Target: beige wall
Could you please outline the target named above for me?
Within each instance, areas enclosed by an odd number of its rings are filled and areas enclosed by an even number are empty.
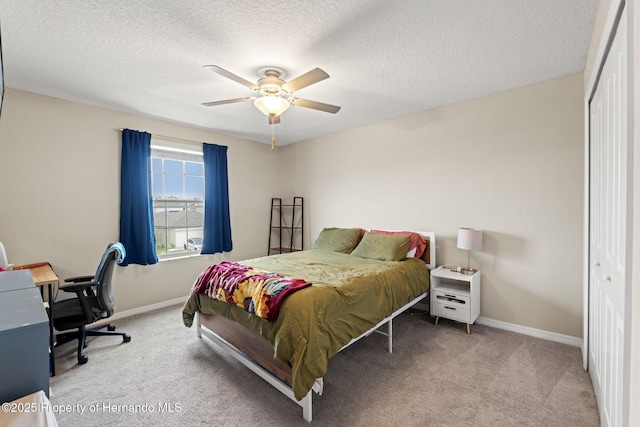
[[[119,239],[119,188],[120,136],[117,129],[122,127],[228,146],[230,201],[234,249],[230,254],[213,255],[168,261],[147,267],[133,265],[116,270],[114,284],[117,300],[117,311],[127,310],[186,296],[194,280],[206,266],[224,258],[237,260],[266,254],[269,200],[279,192],[279,158],[270,152],[269,146],[158,120],[15,90],[7,89],[0,120],[0,239],[5,245],[10,262],[20,264],[48,260],[61,278],[84,274],[92,274],[107,244]]]
[[[582,336],[581,275],[579,268],[566,268],[581,263],[582,234],[582,75],[578,74],[283,147],[271,153],[269,146],[153,119],[8,89],[0,123],[0,192],[9,196],[0,206],[0,236],[15,263],[49,260],[62,278],[91,272],[107,243],[118,239],[119,169],[119,126],[228,145],[234,251],[224,257],[237,260],[265,253],[269,199],[275,195],[303,195],[306,203],[307,244],[327,225],[433,230],[438,234],[438,263],[466,263],[466,254],[455,247],[455,235],[460,225],[485,229],[484,249],[472,254],[472,263],[483,272],[482,317],[574,336]],[[219,255],[164,262],[151,267],[131,266],[117,270],[115,286],[120,311],[184,296],[203,267],[224,258]]]
[[[466,253],[456,248],[456,228],[464,226],[485,229],[483,250],[472,253],[472,265],[482,270],[482,316],[497,320],[578,337],[582,336],[583,131],[582,104],[582,73],[484,97],[291,145],[281,150],[289,175],[284,181],[290,183],[285,193],[304,196],[309,208],[307,242],[312,241],[324,226],[354,226],[393,229],[431,230],[436,232],[438,264],[451,263],[466,264]]]

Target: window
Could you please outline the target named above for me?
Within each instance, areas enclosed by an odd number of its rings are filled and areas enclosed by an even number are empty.
[[[154,229],[157,255],[160,259],[189,254],[199,254],[202,247],[204,220],[204,167],[201,149],[197,151],[197,146],[190,144],[186,147],[174,142],[168,143],[152,137],[151,169]]]

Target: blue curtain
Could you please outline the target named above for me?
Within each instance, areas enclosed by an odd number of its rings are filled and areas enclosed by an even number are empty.
[[[120,224],[120,241],[126,250],[127,256],[121,265],[136,264],[145,265],[158,263],[158,259],[155,249],[155,238],[154,233],[150,167],[151,147],[150,149],[151,134],[147,133],[124,129],[122,133],[121,185]]]
[[[214,254],[220,252],[228,252],[232,250],[231,230],[230,221],[227,163],[227,146],[203,143],[203,150],[204,172],[205,177],[204,232],[202,254]]]

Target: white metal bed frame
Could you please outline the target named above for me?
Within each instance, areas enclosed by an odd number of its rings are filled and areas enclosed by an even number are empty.
[[[200,323],[200,313],[196,312],[196,331],[197,337],[201,338],[203,335],[224,349],[232,356],[302,408],[304,421],[312,422],[312,393],[315,392],[322,396],[323,388],[323,378],[318,378],[310,391],[300,400],[296,400],[292,387],[277,377],[252,359],[232,344],[209,329]],[[392,329],[392,323],[394,318],[408,309],[428,296],[428,290],[412,300],[382,320],[376,325],[351,341],[340,349],[340,352],[362,338],[375,332],[388,336],[388,352],[392,354],[392,342],[393,336]],[[430,261],[427,265],[428,271],[434,269],[436,265],[435,258],[435,232],[425,232],[415,231],[429,239]],[[386,323],[388,327],[387,332],[377,330],[385,325]]]

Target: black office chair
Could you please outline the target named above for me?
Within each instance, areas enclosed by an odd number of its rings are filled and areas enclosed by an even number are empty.
[[[126,251],[121,243],[117,242],[109,245],[103,255],[100,263],[94,276],[84,276],[69,278],[64,281],[72,284],[59,286],[61,291],[75,293],[76,297],[55,302],[52,308],[54,328],[59,331],[65,331],[77,328],[77,331],[63,333],[56,335],[56,346],[78,339],[77,359],[79,365],[88,362],[88,357],[82,354],[83,349],[86,345],[86,336],[120,335],[124,342],[130,342],[131,336],[121,332],[115,332],[115,328],[108,323],[95,328],[86,328],[86,326],[100,320],[112,316],[114,312],[115,297],[112,291],[111,281],[115,263],[123,261],[126,255]]]

